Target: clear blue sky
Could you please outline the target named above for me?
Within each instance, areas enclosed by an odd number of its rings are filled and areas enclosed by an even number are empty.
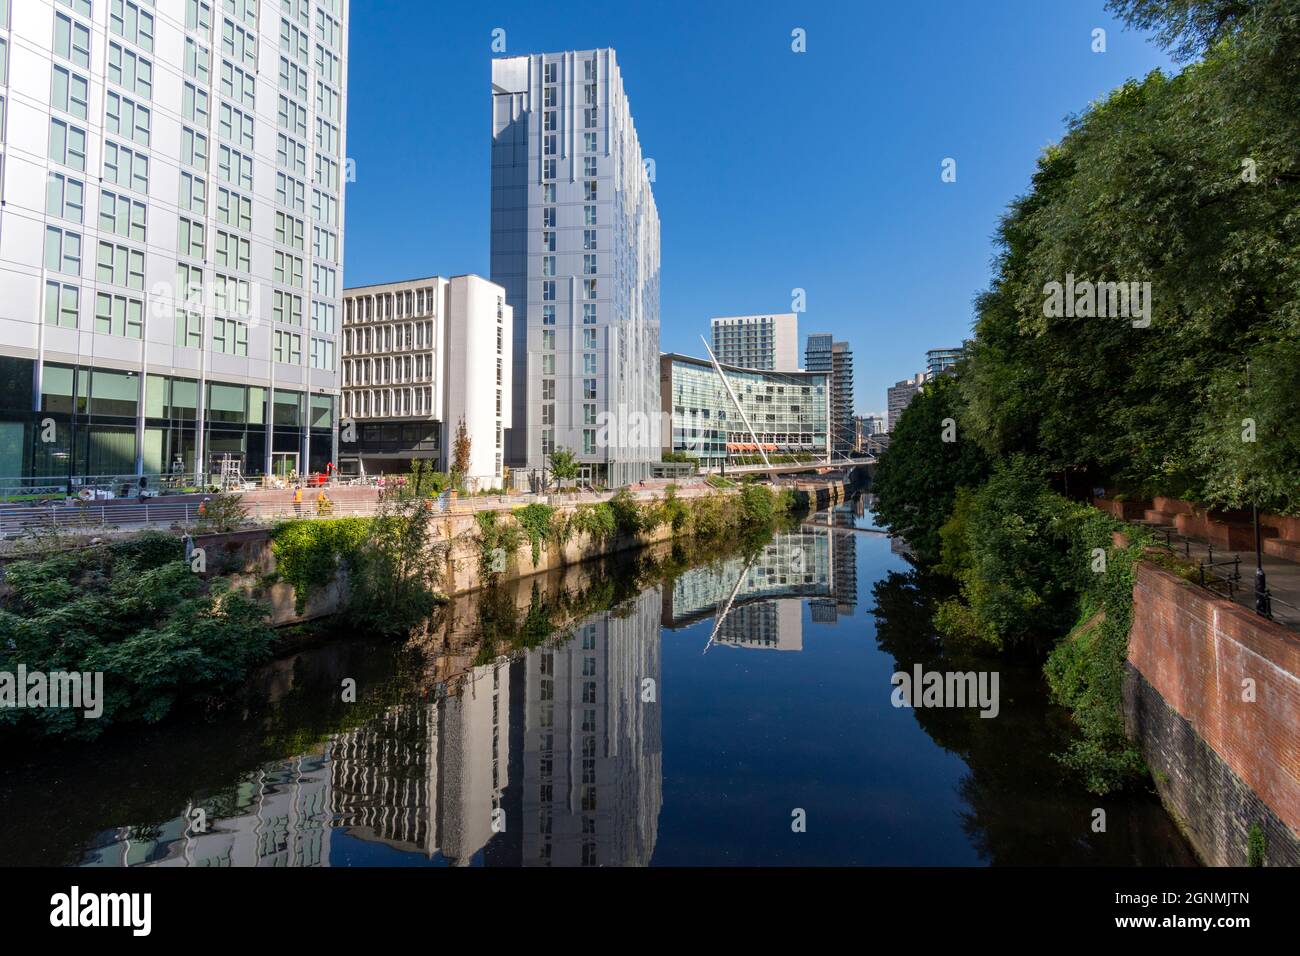
[[[808,332],[829,331],[850,341],[855,353],[857,411],[882,411],[886,387],[922,368],[926,348],[958,345],[970,332],[973,298],[988,283],[996,222],[1010,200],[1025,190],[1041,148],[1062,136],[1065,118],[1128,79],[1170,65],[1162,50],[1106,15],[1103,0],[940,0],[934,3],[662,3],[610,4],[353,0],[351,12],[349,142],[358,180],[348,186],[345,281],[349,286],[434,274],[489,273],[490,64],[492,29],[505,28],[508,55],[610,46],[616,49],[643,151],[656,162],[655,193],[662,227],[662,349],[698,354],[709,316],[789,310],[793,287],[807,290],[807,311],[800,316],[800,350]],[[807,53],[791,52],[791,30],[806,29]],[[957,159],[957,182],[941,182],[941,162]],[[1106,53],[1092,53],[1092,29],[1106,29]]]

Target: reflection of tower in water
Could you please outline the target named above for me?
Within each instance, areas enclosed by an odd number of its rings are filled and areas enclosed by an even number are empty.
[[[401,705],[388,709],[380,717],[334,739],[330,752],[336,828],[346,829],[352,836],[431,856],[438,852],[454,863],[465,863],[493,837],[493,811],[499,806],[508,762],[507,720],[509,711],[508,665],[504,661],[472,668],[458,695],[444,697],[432,704]]]
[[[654,852],[662,795],[662,749],[659,693],[660,663],[659,609],[662,598],[658,587],[644,591],[622,608],[596,614],[582,622],[564,645],[531,651],[522,663],[526,696],[523,717],[522,786],[519,799],[522,821],[521,862],[526,865],[646,865]]]

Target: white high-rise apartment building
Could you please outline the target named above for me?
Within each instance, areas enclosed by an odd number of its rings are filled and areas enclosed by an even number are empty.
[[[340,434],[340,468],[346,473],[406,473],[415,460],[425,460],[438,471],[450,471],[454,462],[454,443],[462,421],[470,441],[470,455],[464,479],[472,489],[502,486],[505,432],[511,422],[511,359],[513,319],[502,288],[474,274],[449,278],[436,277],[345,289],[343,309],[343,427]]]
[[[507,459],[535,479],[558,447],[575,453],[586,480],[614,486],[644,478],[659,459],[659,220],[648,174],[613,49],[507,57],[493,61],[492,280],[504,287],[515,318],[513,427],[507,441]]]
[[[346,151],[348,0],[0,0],[0,479],[59,485],[76,479],[202,475],[233,459],[246,475],[322,469],[334,459]]]
[[[799,371],[797,313],[788,313],[714,318],[710,320],[712,336],[712,349],[719,363],[755,369],[781,371]]]

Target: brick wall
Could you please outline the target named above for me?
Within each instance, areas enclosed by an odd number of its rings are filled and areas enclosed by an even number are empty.
[[[1268,862],[1300,864],[1300,636],[1145,562],[1138,566],[1134,590],[1134,613],[1128,652],[1130,667],[1125,693],[1128,724],[1154,772],[1157,785],[1207,863],[1238,866],[1245,861],[1247,835],[1252,824],[1262,826],[1269,840]],[[1254,701],[1245,700],[1244,680],[1254,681]]]

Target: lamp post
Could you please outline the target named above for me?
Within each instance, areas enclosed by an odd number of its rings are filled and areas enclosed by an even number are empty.
[[[1255,588],[1255,608],[1257,613],[1271,620],[1271,601],[1266,582],[1266,577],[1262,564],[1262,539],[1258,508],[1257,504],[1252,504],[1255,551],[1256,555]]]
[[[1262,537],[1257,499],[1252,494],[1252,509],[1254,540],[1256,561],[1255,582],[1255,609],[1258,615],[1271,619],[1271,601],[1267,586],[1265,571],[1262,566]],[[1249,396],[1251,389],[1251,365],[1247,359],[1246,368],[1246,389]]]

